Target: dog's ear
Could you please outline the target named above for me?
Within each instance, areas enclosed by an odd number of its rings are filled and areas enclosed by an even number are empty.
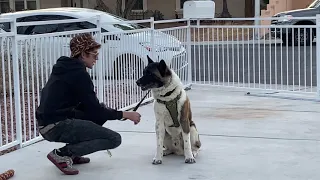
[[[168,76],[169,70],[164,60],[161,60],[158,66],[158,69],[162,77],[165,77],[167,74]]]
[[[149,64],[154,62],[147,54],[148,64]]]

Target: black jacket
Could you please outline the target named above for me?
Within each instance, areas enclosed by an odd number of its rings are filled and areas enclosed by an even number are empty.
[[[41,92],[40,104],[36,112],[36,116],[39,125],[45,125],[67,119],[68,118],[75,118],[79,119],[90,120],[102,126],[107,120],[112,120],[121,119],[123,115],[122,111],[118,111],[110,108],[108,108],[101,104],[99,102],[94,91],[94,86],[89,74],[86,70],[85,66],[80,60],[62,56],[57,61],[53,67],[52,72],[46,84]]]

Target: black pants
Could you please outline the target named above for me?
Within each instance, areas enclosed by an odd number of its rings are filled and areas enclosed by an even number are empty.
[[[66,146],[61,148],[67,157],[72,155],[77,156],[81,156],[93,153],[102,150],[114,149],[120,145],[122,140],[120,134],[107,128],[101,126],[94,123],[90,121],[75,119],[69,119],[60,122],[46,133],[42,134],[43,138],[51,142],[59,142],[66,143]]]

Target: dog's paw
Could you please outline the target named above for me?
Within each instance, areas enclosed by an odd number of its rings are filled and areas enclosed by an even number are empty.
[[[157,165],[162,164],[162,160],[161,160],[154,158],[152,163],[153,165]]]
[[[163,156],[167,156],[173,154],[173,151],[167,149],[163,151]]]
[[[191,157],[193,158],[187,158],[185,159],[185,163],[190,164],[196,163],[196,162],[195,158]]]

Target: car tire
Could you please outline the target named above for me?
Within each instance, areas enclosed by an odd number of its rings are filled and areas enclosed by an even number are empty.
[[[291,45],[298,46],[310,46],[310,44],[314,37],[314,34],[312,34],[310,37],[310,33],[313,33],[313,30],[312,32],[310,28],[295,28],[293,30],[293,38],[291,34],[287,36],[285,35],[283,35],[282,42],[283,40],[283,45],[284,45],[293,46]],[[306,32],[303,31],[306,30]],[[300,44],[299,41],[299,39],[300,40]],[[300,31],[298,30],[300,29]],[[300,35],[300,39],[299,38]],[[288,41],[287,39],[288,37]]]
[[[314,36],[312,34],[310,38],[310,33],[312,33],[311,29],[310,28],[296,28],[298,29],[294,29],[294,45],[297,46],[310,46],[311,41],[312,41]],[[299,39],[300,40],[300,44],[299,41]],[[298,30],[300,29],[300,31]],[[300,35],[300,39],[299,38]]]

